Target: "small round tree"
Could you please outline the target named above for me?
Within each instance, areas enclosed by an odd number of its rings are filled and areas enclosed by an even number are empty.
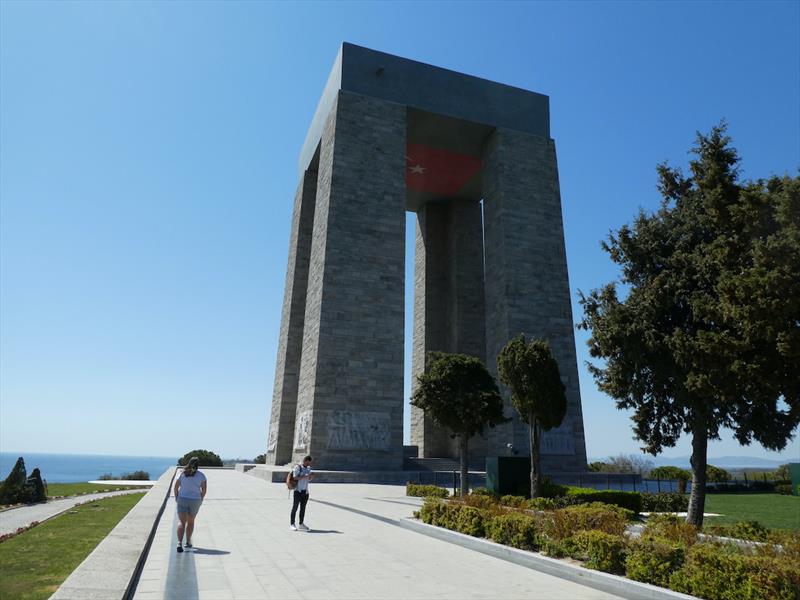
[[[199,466],[214,467],[222,467],[223,465],[221,458],[215,453],[211,451],[198,449],[188,452],[177,461],[180,466],[185,466],[192,457],[197,457],[199,460]]]
[[[529,425],[531,466],[531,497],[538,497],[541,489],[540,448],[541,432],[557,427],[562,423],[566,413],[567,405],[564,385],[560,377],[558,365],[550,350],[548,343],[542,340],[536,340],[526,343],[524,335],[520,335],[508,343],[499,354],[497,361],[500,380],[510,389],[512,403],[524,422]]]
[[[459,446],[461,477],[461,497],[466,496],[468,489],[468,442],[471,437],[482,433],[487,425],[491,427],[506,421],[503,415],[502,399],[494,379],[480,360],[467,355],[432,352],[427,355],[426,371],[418,377],[418,386],[412,397],[411,404],[421,409],[439,425],[448,429],[458,438]]]

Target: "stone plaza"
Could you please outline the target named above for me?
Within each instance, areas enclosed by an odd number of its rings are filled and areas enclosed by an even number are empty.
[[[341,46],[300,153],[300,175],[294,207],[266,461],[273,466],[294,463],[310,452],[319,468],[339,470],[398,470],[403,465],[405,214],[416,213],[412,378],[423,372],[427,352],[440,351],[477,356],[496,375],[496,357],[504,345],[518,334],[549,340],[567,390],[568,413],[562,426],[543,435],[542,466],[547,472],[578,472],[587,469],[555,147],[549,131],[549,97],[346,43]],[[412,409],[411,440],[422,458],[456,458],[455,441],[420,411]],[[524,453],[528,446],[528,427],[516,418],[470,443],[472,462],[505,453],[509,443]],[[506,397],[506,416],[515,414]]]

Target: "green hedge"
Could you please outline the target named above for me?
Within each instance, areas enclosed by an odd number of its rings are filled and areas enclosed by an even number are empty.
[[[571,500],[581,502],[601,502],[606,504],[615,505],[633,512],[638,513],[642,511],[642,494],[635,492],[630,492],[606,490],[597,490],[589,488],[568,487],[565,496]]]
[[[533,551],[538,549],[542,541],[542,528],[538,520],[532,516],[517,512],[509,512],[502,515],[498,515],[489,520],[485,527],[487,536],[491,540],[502,544],[525,550]]]
[[[682,567],[685,559],[685,546],[679,543],[666,540],[641,538],[630,543],[625,565],[625,573],[628,578],[638,581],[664,587],[669,587],[670,577],[672,573]]]
[[[589,530],[597,530],[614,535],[623,535],[626,529],[628,520],[633,515],[630,511],[616,506],[599,503],[572,506],[557,510],[552,513],[552,518],[549,522],[547,533],[550,538],[563,539],[575,535],[578,531]]]
[[[421,485],[408,482],[406,486],[406,495],[416,497],[429,497],[446,498],[450,495],[447,489],[432,485]]]
[[[418,515],[423,522],[479,537],[486,537],[496,542],[529,551],[541,550],[552,556],[569,556],[583,561],[587,568],[625,575],[631,579],[695,595],[706,600],[800,600],[800,534],[784,535],[781,547],[766,544],[755,549],[744,549],[737,546],[698,542],[695,529],[674,516],[664,515],[651,517],[640,538],[629,540],[624,535],[626,523],[632,512],[616,506],[598,503],[568,507],[534,515],[517,510],[501,508],[492,501],[486,509],[459,502],[427,497]],[[754,536],[761,533],[753,523],[740,526]]]
[[[688,510],[689,496],[675,492],[664,492],[660,493],[642,493],[642,512],[685,512]]]
[[[740,552],[737,547],[708,544],[697,544],[688,551],[684,566],[670,577],[669,584],[671,589],[710,600],[732,600],[736,599],[759,600],[800,600],[800,564],[786,559],[774,557],[748,555]]]
[[[619,535],[614,535],[595,530],[578,532],[574,537],[575,545],[583,552],[581,558],[586,560],[585,566],[588,568],[616,574],[625,574],[627,547],[625,538]]]

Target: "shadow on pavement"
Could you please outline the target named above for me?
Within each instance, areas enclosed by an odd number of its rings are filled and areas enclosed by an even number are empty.
[[[318,534],[316,533],[325,534],[331,534],[329,533],[338,534],[342,534],[343,532],[336,530],[327,530],[313,529],[305,533]]]
[[[195,554],[212,555],[227,555],[231,552],[221,550],[209,549],[195,547],[191,552]]]

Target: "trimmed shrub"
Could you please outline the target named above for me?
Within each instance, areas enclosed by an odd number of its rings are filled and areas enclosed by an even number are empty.
[[[463,499],[463,503],[468,506],[480,509],[493,509],[497,506],[498,500],[492,495],[479,495],[469,494]]]
[[[559,540],[550,538],[546,538],[542,543],[541,548],[544,553],[551,557],[556,558],[570,557],[577,558],[582,558],[583,554],[582,550],[576,543],[575,538],[569,537]]]
[[[222,467],[223,465],[221,458],[215,453],[211,451],[202,449],[199,449],[188,452],[178,460],[178,466],[186,466],[192,457],[197,457],[199,460],[199,467]]]
[[[775,492],[784,495],[792,495],[792,489],[791,484],[775,484]]]
[[[447,510],[447,505],[443,500],[432,497],[426,497],[422,507],[419,509],[419,517],[425,524],[437,525],[442,521]]]
[[[744,554],[735,547],[710,544],[697,544],[688,551],[683,567],[670,577],[670,586],[673,590],[695,595],[710,600],[733,600],[743,598],[750,600],[800,600],[800,565],[791,560]]]
[[[704,532],[714,535],[734,538],[751,541],[762,542],[768,541],[769,531],[763,525],[756,521],[744,521],[728,527],[722,526],[712,526],[707,528]]]
[[[592,569],[617,574],[624,574],[627,549],[626,539],[621,536],[605,533],[601,531],[580,531],[572,538],[582,554],[581,558],[585,558],[586,562],[585,566]]]
[[[685,547],[679,543],[656,539],[641,538],[630,543],[625,563],[625,574],[630,579],[663,587],[668,587],[671,574],[682,566],[685,560]]]
[[[470,495],[495,497],[495,494],[488,489],[484,487],[478,487],[473,489],[470,493]]]
[[[609,534],[621,536],[625,532],[628,519],[633,515],[630,511],[616,506],[599,503],[592,503],[573,506],[557,510],[552,513],[552,519],[547,532],[550,538],[559,539],[571,537],[580,530],[598,530]]]
[[[126,480],[134,480],[149,481],[150,479],[150,473],[142,470],[138,470],[133,472],[123,474],[119,479]]]
[[[521,508],[526,507],[529,501],[523,496],[509,495],[505,495],[500,498],[500,504],[504,506],[515,508]]]
[[[447,489],[432,485],[421,485],[408,482],[406,488],[406,495],[414,497],[427,497],[446,498],[450,495]]]
[[[647,521],[642,537],[647,538],[659,538],[673,542],[676,542],[688,547],[697,542],[697,537],[698,531],[696,527],[682,519],[672,515],[652,515]]]
[[[485,524],[486,536],[493,541],[502,544],[525,550],[533,551],[538,549],[542,541],[540,523],[535,517],[517,512],[510,512],[494,517]]]
[[[551,498],[562,497],[567,495],[567,491],[569,486],[554,484],[547,478],[542,484],[540,488],[540,497]]]
[[[471,506],[458,506],[457,509],[452,505],[454,516],[455,530],[465,534],[477,537],[485,537],[485,512],[479,509]]]
[[[552,511],[560,507],[555,499],[549,498],[533,498],[526,501],[526,507],[531,510],[540,511]]]
[[[572,500],[576,500],[581,503],[600,502],[621,507],[636,513],[642,512],[642,495],[637,492],[630,492],[606,490],[597,490],[589,488],[567,487],[566,496]]]
[[[642,511],[647,512],[684,512],[688,510],[689,496],[675,492],[664,492],[660,493],[642,493]]]

